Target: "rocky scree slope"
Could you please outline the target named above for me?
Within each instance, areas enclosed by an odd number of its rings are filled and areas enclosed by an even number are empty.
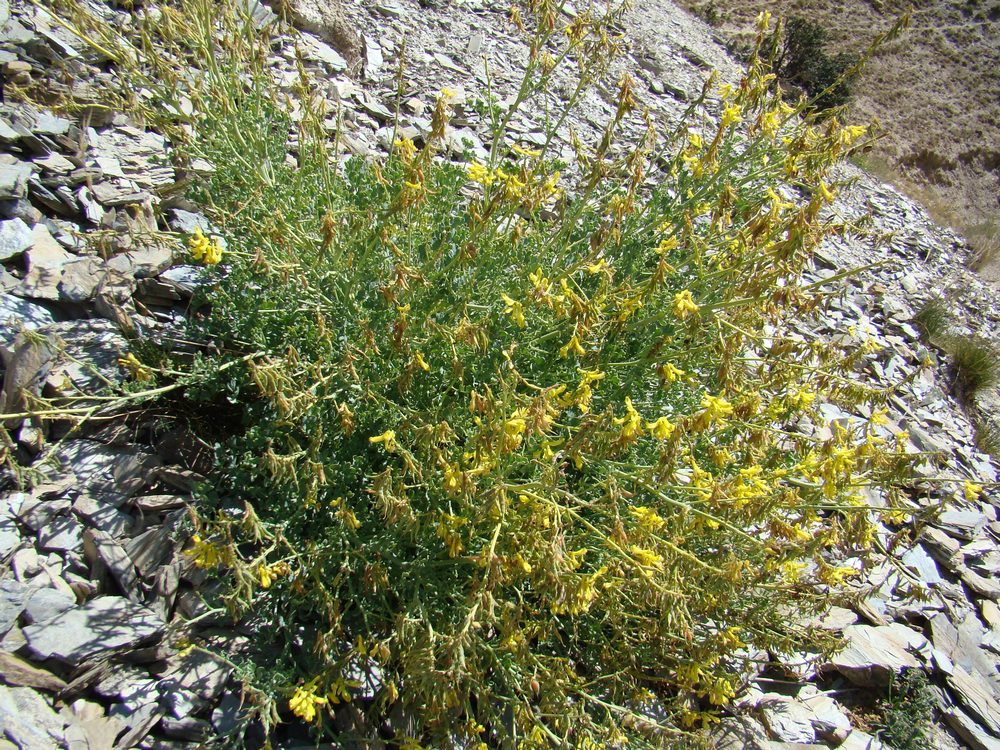
[[[3,424],[10,449],[29,481],[21,490],[6,470],[0,508],[0,748],[184,748],[232,731],[243,709],[239,684],[228,661],[252,645],[253,624],[229,628],[197,595],[204,578],[184,554],[183,514],[194,482],[212,466],[197,437],[139,410],[123,419],[90,421],[68,436],[69,422],[11,416]],[[74,120],[15,100],[0,106],[0,346],[5,414],[22,414],[32,394],[67,397],[80,415],[100,405],[90,397],[126,376],[118,362],[132,337],[155,339],[164,346],[193,347],[178,333],[196,292],[212,280],[184,261],[177,235],[209,224],[175,189],[185,175],[171,165],[169,143],[121,114],[92,107]],[[846,648],[827,664],[803,654],[759,654],[768,671],[749,675],[733,713],[716,730],[719,747],[882,747],[848,710],[845,697],[878,690],[904,668],[927,671],[937,705],[934,741],[940,747],[1000,748],[1000,525],[995,488],[974,499],[963,498],[962,484],[912,483],[913,507],[945,507],[933,525],[855,580],[856,607],[833,610],[823,625],[844,635]],[[927,298],[946,291],[969,328],[993,336],[1000,318],[998,298],[963,267],[968,248],[900,193],[847,166],[837,211],[850,218],[870,212],[885,242],[831,241],[814,265],[813,280],[842,290],[825,319],[802,327],[801,337],[851,337],[875,342],[864,372],[872,385],[898,384],[887,431],[907,430],[909,450],[925,454],[921,472],[988,484],[997,480],[994,462],[976,448],[970,419],[949,392],[947,370],[921,342],[912,317]],[[506,21],[507,6],[474,0],[425,7],[412,0],[384,0],[365,7],[344,6],[363,43],[363,72],[352,77],[321,14],[308,33],[281,32],[272,63],[290,93],[297,77],[294,45],[301,44],[308,68],[342,122],[329,122],[348,155],[376,157],[388,148],[396,112],[395,60],[406,35],[406,90],[398,120],[403,134],[419,140],[429,131],[433,92],[446,86],[458,92],[447,157],[484,153],[490,136],[470,103],[485,92],[485,59],[499,95],[511,98],[528,50]],[[700,22],[665,1],[632,10],[622,30],[625,51],[559,135],[560,148],[569,149],[568,126],[593,137],[615,108],[615,81],[626,70],[640,82],[639,98],[662,123],[674,123],[713,67],[732,80],[739,70]],[[104,63],[37,6],[0,0],[0,61],[8,80],[67,95],[86,105],[108,78]],[[511,138],[529,147],[543,139],[540,123],[525,111],[514,120]],[[826,405],[819,408],[825,423],[799,425],[806,432],[870,417]],[[91,10],[117,28],[135,24],[134,13],[93,1]],[[284,726],[276,747],[310,746],[304,726]],[[251,0],[250,9],[261,25],[276,21],[270,9]],[[832,277],[862,266],[844,285]],[[337,721],[352,726],[348,707]]]

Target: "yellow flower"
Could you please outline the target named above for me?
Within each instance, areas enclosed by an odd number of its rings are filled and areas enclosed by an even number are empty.
[[[706,692],[709,701],[715,705],[722,706],[728,704],[735,695],[735,691],[729,680],[722,678],[715,679],[709,688]]]
[[[779,118],[780,114],[776,109],[762,114],[760,118],[760,125],[761,129],[766,135],[771,136],[775,135],[779,126],[780,122]]]
[[[395,145],[398,150],[401,157],[405,162],[410,162],[416,154],[417,149],[412,139],[408,138],[400,138],[395,141]]]
[[[567,358],[571,352],[572,353],[578,356],[582,356],[586,353],[581,344],[576,334],[575,333],[566,344],[560,348],[559,353],[561,358]]]
[[[984,489],[982,485],[974,483],[970,481],[965,481],[963,485],[963,494],[966,501],[973,502],[980,496]]]
[[[512,451],[517,449],[521,445],[527,425],[525,419],[519,414],[520,410],[515,412],[515,415],[504,423],[503,446],[504,451]]]
[[[189,241],[189,245],[192,256],[196,261],[202,262],[207,265],[216,265],[221,261],[222,255],[222,250],[217,241],[211,241],[205,237],[200,227],[196,227]]]
[[[511,316],[517,326],[522,329],[526,327],[526,322],[524,314],[523,306],[521,302],[513,299],[505,294],[501,295],[502,300],[506,306],[505,313]]]
[[[610,266],[604,258],[600,258],[597,263],[586,266],[586,269],[589,274],[594,275],[601,273],[607,270],[610,271]]]
[[[269,589],[273,581],[270,568],[268,565],[262,563],[258,567],[258,575],[262,588]]]
[[[387,430],[383,433],[369,438],[369,442],[372,444],[382,443],[387,452],[393,452],[397,449],[396,436],[394,430]]]
[[[663,565],[663,557],[653,551],[634,545],[629,548],[633,557],[641,566],[651,568],[662,569]]]
[[[538,267],[535,272],[529,273],[528,277],[534,288],[536,295],[543,298],[548,295],[551,287],[551,283],[549,279],[545,277],[540,267]]]
[[[338,677],[331,685],[327,693],[327,698],[332,704],[347,703],[351,702],[351,695],[348,688],[355,689],[360,687],[361,683],[356,680],[347,680],[342,677]]]
[[[494,173],[484,165],[474,160],[467,168],[469,178],[473,181],[487,187],[493,183],[494,179]]]
[[[669,363],[663,363],[659,369],[660,375],[665,383],[670,383],[674,382],[686,374],[684,371]]]
[[[833,586],[838,585],[847,579],[857,576],[859,572],[857,569],[845,566],[831,566],[822,564],[818,572],[818,577],[820,581],[828,585]]]
[[[625,397],[626,416],[621,418],[615,418],[614,423],[621,426],[621,438],[629,441],[635,439],[641,431],[642,427],[642,421],[641,417],[634,407],[630,397]]]
[[[224,563],[226,559],[226,552],[221,546],[209,541],[205,541],[197,534],[192,536],[193,546],[185,552],[192,558],[196,567],[205,568],[212,568]]]
[[[733,104],[725,107],[723,111],[722,122],[721,126],[723,129],[735,124],[742,122],[742,110],[738,104]]]
[[[799,411],[804,411],[809,408],[816,398],[816,394],[803,388],[791,391],[786,395],[785,400],[788,408]]]
[[[461,493],[462,489],[464,476],[462,471],[452,464],[447,464],[444,471],[444,477],[443,486],[446,492],[451,495],[457,495]]]
[[[154,376],[152,369],[141,363],[131,351],[124,357],[118,358],[118,365],[126,369],[132,378],[139,382],[147,382],[152,380]]]
[[[666,440],[673,434],[675,427],[664,415],[655,421],[646,425],[652,436],[660,440]]]
[[[827,186],[825,182],[821,180],[818,187],[820,195],[825,202],[829,203],[833,202],[836,196],[834,192]]]
[[[541,150],[529,149],[524,147],[519,144],[513,144],[512,149],[516,154],[527,157],[533,158],[541,156]]]
[[[733,407],[724,397],[705,394],[702,399],[701,404],[705,411],[704,414],[707,420],[711,421],[720,420],[733,414]]]
[[[296,688],[292,697],[289,701],[289,707],[295,715],[307,722],[311,722],[315,719],[317,714],[316,709],[317,706],[326,704],[327,698],[316,694],[315,689],[316,679],[304,686]]]
[[[467,519],[457,516],[445,513],[441,513],[441,518],[436,528],[436,535],[444,541],[450,558],[457,557],[462,551],[464,547],[461,537],[457,530],[467,523]]]
[[[673,310],[676,316],[683,320],[687,318],[690,314],[697,313],[700,307],[693,301],[692,293],[688,290],[684,290],[675,294],[674,299]]]
[[[356,530],[362,525],[353,510],[343,505],[336,513],[336,516],[349,528]]]
[[[421,369],[426,372],[430,370],[430,366],[429,365],[424,358],[421,352],[417,350],[413,357],[413,361],[415,365]]]
[[[665,521],[659,515],[656,511],[646,506],[634,506],[630,511],[637,521],[641,529],[648,532],[654,532],[659,530],[665,525]]]
[[[656,253],[662,256],[679,247],[679,240],[675,237],[671,236],[665,238],[660,241],[656,249]]]

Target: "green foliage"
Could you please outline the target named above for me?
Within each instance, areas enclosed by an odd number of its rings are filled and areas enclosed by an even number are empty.
[[[531,106],[561,64],[581,73],[566,114],[613,52],[617,10],[563,21],[550,1],[532,2],[512,18],[529,36],[532,54],[514,106],[482,105],[495,128],[487,162],[455,165],[439,156],[453,94],[439,93],[425,147],[400,139],[387,161],[338,163],[324,128],[325,115],[303,70],[294,119],[269,75],[267,33],[256,33],[240,4],[185,0],[144,26],[138,45],[93,23],[94,42],[118,55],[133,105],[169,134],[180,160],[205,159],[216,169],[192,189],[227,239],[208,312],[192,323],[198,339],[215,341],[217,353],[176,365],[190,402],[226,403],[240,414],[216,446],[217,466],[199,499],[189,559],[218,578],[231,614],[258,624],[250,702],[268,725],[297,716],[322,733],[348,720],[366,737],[381,728],[399,745],[522,748],[662,745],[711,720],[734,697],[748,652],[826,649],[831,641],[793,624],[831,603],[830,588],[857,573],[842,558],[872,549],[875,519],[858,486],[885,485],[895,515],[893,484],[911,460],[883,422],[886,393],[854,379],[877,347],[862,334],[841,346],[801,340],[794,323],[821,310],[826,293],[799,280],[817,242],[852,229],[823,219],[834,194],[827,171],[867,130],[801,119],[769,86],[771,77],[755,56],[741,85],[717,87],[713,76],[676,131],[663,135],[651,120],[640,143],[614,143],[624,120],[642,123],[627,76],[620,82],[617,109],[594,144],[574,139],[575,159],[558,166],[547,149],[510,148],[505,126],[518,106]],[[826,401],[874,415],[870,421],[825,429],[815,406]],[[204,263],[221,258],[216,240],[192,236],[188,245]],[[179,117],[182,96],[195,104],[192,118]],[[295,135],[295,163],[286,158],[289,132]],[[660,163],[667,166],[650,188],[646,178]]]
[[[996,385],[1000,379],[1000,354],[989,340],[976,336],[945,336],[941,342],[942,348],[947,352],[955,370],[955,382],[961,396],[969,398],[983,389]]]
[[[939,297],[933,297],[915,314],[913,321],[927,342],[932,343],[936,342],[947,332],[951,325],[951,320],[945,300]]]
[[[937,703],[925,673],[918,669],[907,670],[899,677],[894,676],[889,686],[887,696],[878,704],[878,711],[882,717],[877,726],[879,739],[894,750],[929,750],[933,747],[930,734],[933,713],[937,707]]]
[[[812,100],[811,105],[820,111],[841,107],[849,102],[851,95],[851,71],[859,63],[859,57],[853,53],[843,52],[832,55],[827,51],[827,32],[820,24],[801,17],[790,17],[786,24],[779,64],[779,69],[782,79],[800,89]]]
[[[925,339],[945,352],[955,372],[954,384],[960,398],[970,399],[980,390],[994,386],[1000,381],[1000,353],[990,341],[981,337],[950,332],[953,322],[945,300],[941,298],[932,298],[914,317],[914,322],[920,330]]]

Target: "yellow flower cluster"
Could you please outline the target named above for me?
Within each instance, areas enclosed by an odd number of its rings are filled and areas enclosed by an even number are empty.
[[[194,260],[198,262],[202,262],[206,265],[216,265],[221,261],[223,252],[219,244],[218,240],[209,240],[203,233],[200,227],[195,227],[194,231],[189,241],[189,246],[191,254]]]

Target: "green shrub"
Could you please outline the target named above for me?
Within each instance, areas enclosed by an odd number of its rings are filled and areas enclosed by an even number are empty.
[[[979,391],[997,384],[1000,379],[1000,354],[991,342],[978,336],[947,336],[942,339],[941,346],[948,354],[955,371],[955,383],[960,395],[965,398],[969,398]]]
[[[939,297],[933,297],[914,316],[913,321],[924,339],[930,344],[940,340],[942,336],[946,334],[952,323],[945,300]]]
[[[439,158],[452,94],[440,92],[425,148],[401,139],[387,161],[336,163],[304,72],[294,120],[269,75],[269,34],[256,32],[236,1],[182,0],[145,25],[138,45],[75,12],[72,23],[119,61],[124,97],[171,136],[179,160],[206,159],[216,170],[192,189],[227,239],[208,313],[191,324],[219,352],[175,364],[198,433],[216,445],[217,467],[199,496],[189,557],[224,584],[223,600],[233,614],[259,624],[247,688],[253,708],[269,726],[296,715],[322,732],[349,716],[362,737],[381,731],[403,747],[657,746],[713,719],[740,687],[742,670],[757,647],[787,653],[831,644],[793,624],[830,604],[829,588],[857,572],[841,556],[873,547],[874,518],[856,488],[890,484],[908,465],[903,443],[881,427],[886,392],[868,389],[851,377],[876,348],[871,341],[843,348],[794,336],[793,321],[820,311],[826,291],[798,282],[817,242],[843,228],[820,217],[833,196],[827,171],[866,131],[829,120],[821,127],[800,118],[769,86],[771,78],[755,57],[739,86],[717,89],[713,76],[679,128],[663,136],[651,119],[644,140],[620,148],[614,137],[625,118],[641,121],[627,76],[620,84],[617,109],[597,143],[577,142],[574,162],[559,166],[548,152],[504,146],[507,121],[546,90],[553,69],[573,62],[583,77],[569,108],[612,50],[615,16],[579,15],[566,26],[550,1],[533,2],[512,17],[531,39],[530,61],[514,108],[482,102],[494,129],[490,159],[467,166]],[[871,421],[811,434],[794,427],[823,401],[874,410]],[[216,241],[184,237],[201,262],[218,260]],[[159,374],[161,361],[146,351],[143,375]],[[285,158],[288,132],[297,135],[295,164]],[[645,187],[649,171],[668,164],[656,187]],[[698,125],[718,105],[718,125]],[[182,116],[181,97],[194,103],[194,116]],[[357,679],[375,683],[363,697]]]
[[[841,107],[849,102],[851,95],[851,73],[860,60],[858,55],[847,52],[841,52],[831,56],[826,50],[827,32],[820,24],[800,17],[792,17],[787,20],[778,67],[782,79],[801,90],[812,100],[811,105],[820,111]]]
[[[893,678],[888,688],[888,694],[879,704],[877,708],[882,718],[877,726],[879,739],[895,750],[930,750],[933,746],[930,734],[933,713],[937,707],[937,702],[924,671],[917,669],[903,671],[901,676]]]

